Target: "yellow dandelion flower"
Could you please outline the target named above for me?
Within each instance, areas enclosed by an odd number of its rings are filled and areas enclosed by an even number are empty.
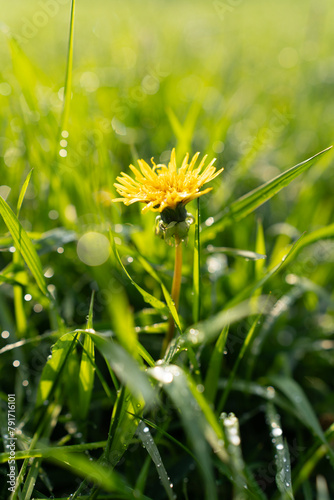
[[[223,171],[223,168],[217,171],[213,165],[215,158],[203,169],[207,156],[206,154],[196,169],[195,165],[200,153],[194,155],[189,163],[189,154],[187,153],[179,169],[177,168],[175,151],[174,147],[168,166],[161,164],[156,165],[152,157],[151,161],[153,166],[149,166],[144,160],[138,160],[139,169],[130,164],[130,168],[135,176],[135,179],[123,172],[117,177],[117,181],[114,185],[121,197],[113,200],[115,202],[123,202],[126,206],[137,202],[141,202],[146,204],[142,210],[143,212],[152,211],[161,213],[169,209],[173,211],[184,206],[191,201],[209,192],[213,188],[209,187],[200,192],[203,185],[211,181]]]

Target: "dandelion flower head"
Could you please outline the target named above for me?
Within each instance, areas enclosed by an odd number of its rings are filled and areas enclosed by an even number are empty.
[[[140,202],[145,203],[143,213],[150,211],[158,212],[162,213],[166,209],[175,210],[179,205],[184,206],[191,201],[209,192],[213,187],[209,187],[200,192],[203,185],[211,181],[223,171],[223,168],[217,171],[213,165],[215,158],[203,169],[207,156],[206,154],[196,168],[195,167],[200,153],[196,153],[189,163],[189,154],[187,153],[182,163],[180,168],[177,168],[175,151],[175,147],[172,151],[170,160],[168,166],[161,164],[156,165],[151,158],[152,167],[143,160],[138,160],[139,169],[130,164],[130,168],[134,175],[135,179],[123,172],[117,177],[117,181],[114,185],[121,198],[117,198],[112,201],[117,202],[122,202],[126,205],[130,205],[136,202]]]

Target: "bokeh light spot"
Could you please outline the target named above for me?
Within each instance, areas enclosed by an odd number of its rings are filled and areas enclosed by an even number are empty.
[[[94,231],[85,233],[79,240],[77,246],[77,252],[79,259],[87,265],[92,266],[97,266],[101,265],[106,262],[110,254],[110,244],[108,238],[102,234]]]

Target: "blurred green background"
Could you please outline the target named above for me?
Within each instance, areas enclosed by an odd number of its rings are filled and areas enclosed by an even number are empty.
[[[41,233],[59,226],[76,231],[80,236],[91,230],[105,230],[108,222],[135,224],[135,238],[138,246],[152,261],[168,263],[169,250],[153,237],[154,213],[141,218],[139,206],[125,207],[111,206],[110,199],[116,195],[113,185],[117,174],[138,158],[167,162],[172,147],[176,146],[179,160],[187,152],[200,151],[218,159],[215,165],[226,167],[223,175],[213,183],[213,193],[201,199],[202,221],[222,211],[227,204],[248,191],[331,144],[333,107],[331,98],[334,74],[332,47],[333,10],[327,0],[284,2],[263,1],[165,2],[160,1],[136,2],[80,1],[76,7],[72,96],[68,126],[64,138],[60,133],[67,54],[70,11],[70,2],[65,0],[17,2],[2,7],[1,80],[1,189],[9,203],[15,204],[23,181],[30,169],[34,171],[22,210],[21,220],[26,229]],[[276,244],[277,255],[292,236],[323,226],[331,221],[333,214],[331,152],[306,174],[299,178],[285,191],[257,211],[263,220],[269,250]],[[217,236],[215,244],[254,250],[255,217],[251,216],[238,226]],[[249,271],[236,270],[235,287],[240,289],[247,280]],[[82,271],[74,247],[66,251],[70,261]],[[52,260],[66,267],[69,261],[64,256],[52,255]],[[276,226],[268,233],[267,228],[284,221],[291,226]],[[288,232],[277,245],[277,232]],[[88,272],[99,273],[99,267]]]

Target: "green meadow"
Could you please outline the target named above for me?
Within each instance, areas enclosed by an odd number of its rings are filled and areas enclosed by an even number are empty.
[[[334,12],[328,0],[216,0],[79,1],[71,0],[1,1],[0,37],[0,498],[16,500],[42,499],[327,500],[334,498],[334,357],[334,227],[333,175],[334,107]],[[208,155],[206,164],[216,157],[215,168],[225,170],[208,185],[213,190],[186,205],[194,220],[182,245],[183,259],[179,307],[172,293],[175,247],[155,235],[157,212],[142,213],[143,203],[114,203],[116,177],[141,159],[167,165],[174,147],[179,166],[186,154]],[[171,323],[175,333],[166,350],[161,348]]]

